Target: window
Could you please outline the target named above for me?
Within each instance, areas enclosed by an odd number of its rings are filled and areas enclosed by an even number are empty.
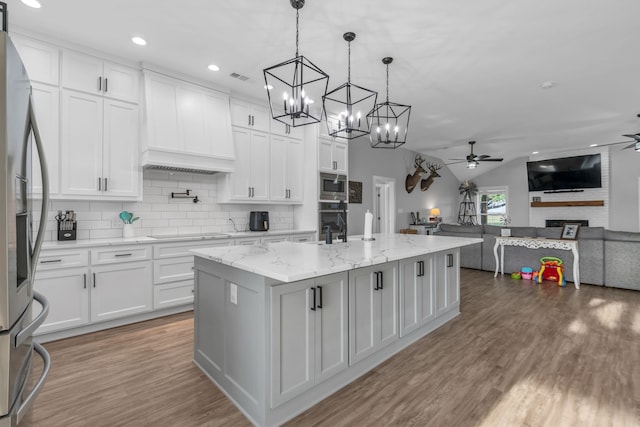
[[[505,223],[508,216],[508,206],[507,187],[479,187],[476,195],[477,199],[476,203],[479,207],[478,212],[478,224],[495,225],[499,226],[506,225]]]

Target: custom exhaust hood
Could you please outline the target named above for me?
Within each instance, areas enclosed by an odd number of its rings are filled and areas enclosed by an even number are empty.
[[[198,84],[145,68],[143,72],[144,78],[144,131],[141,161],[144,168],[209,174],[235,172],[235,160],[229,100],[229,94]]]

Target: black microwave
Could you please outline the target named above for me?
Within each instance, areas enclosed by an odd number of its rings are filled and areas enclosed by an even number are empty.
[[[346,175],[325,173],[320,173],[320,200],[341,200],[348,201],[348,188]]]

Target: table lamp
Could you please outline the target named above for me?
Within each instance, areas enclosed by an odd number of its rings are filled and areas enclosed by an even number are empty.
[[[433,208],[431,209],[430,210],[430,214],[429,221],[432,222],[439,222],[440,220],[439,216],[440,214],[440,209],[438,208]]]

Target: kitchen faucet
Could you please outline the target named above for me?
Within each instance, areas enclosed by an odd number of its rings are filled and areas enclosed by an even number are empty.
[[[342,239],[343,242],[347,243],[347,207],[346,203],[341,199],[337,208],[341,211],[338,214],[338,224],[340,228],[340,234],[338,235],[338,239]]]

